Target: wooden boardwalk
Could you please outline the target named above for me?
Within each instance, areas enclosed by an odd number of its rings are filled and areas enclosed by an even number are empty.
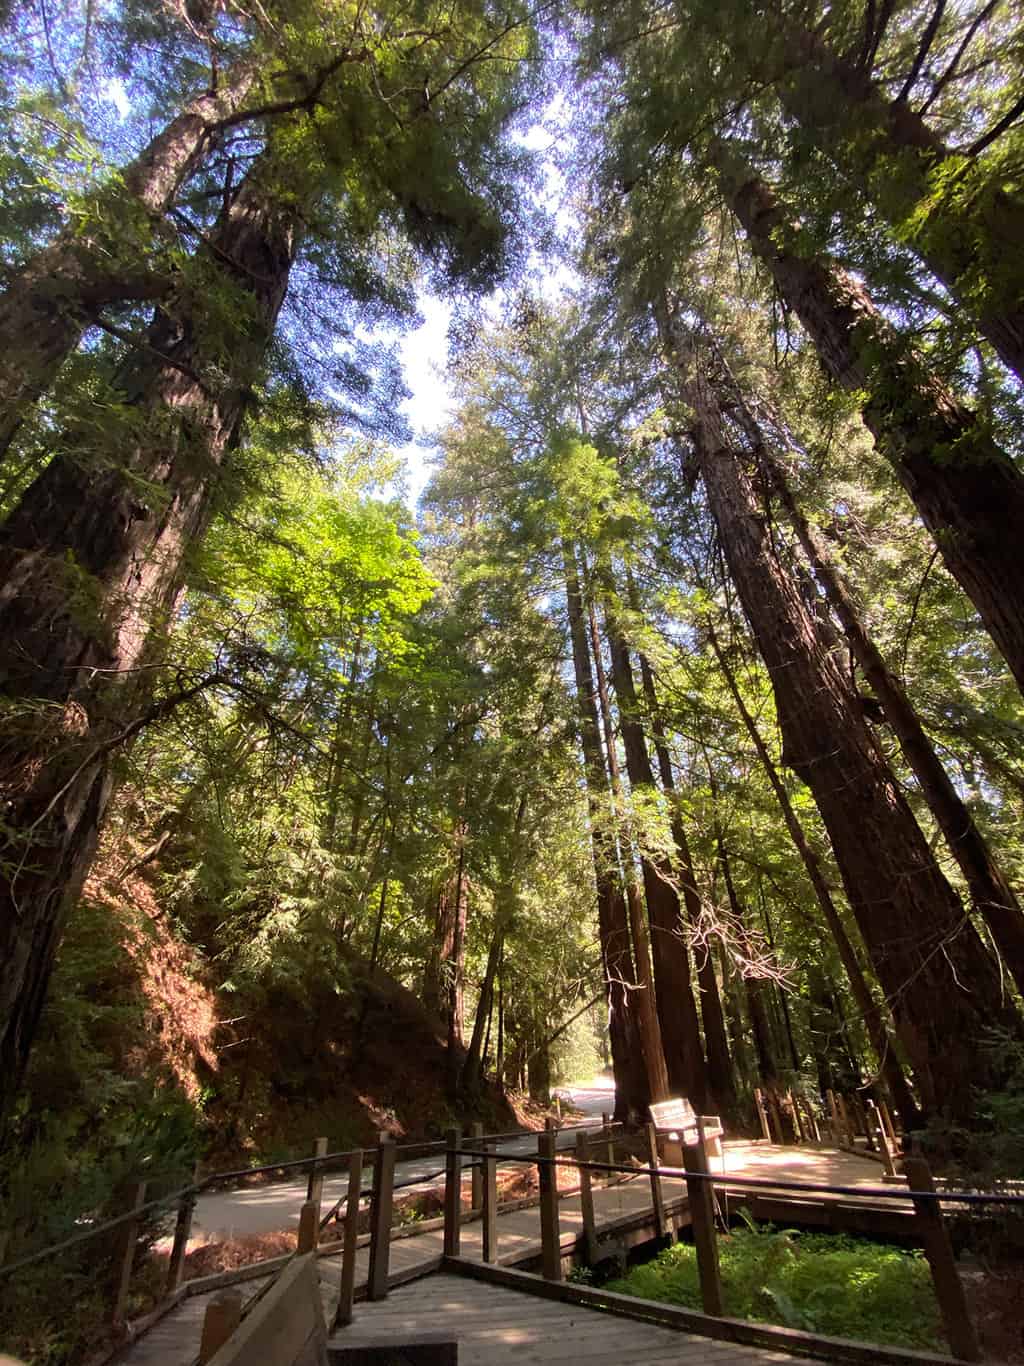
[[[611,1315],[589,1308],[558,1303],[441,1271],[393,1291],[386,1300],[358,1306],[357,1320],[330,1339],[330,1347],[352,1348],[398,1344],[426,1331],[459,1342],[458,1366],[612,1366],[748,1366],[794,1361],[792,1355],[719,1341]]]
[[[773,1147],[764,1143],[727,1142],[725,1162],[727,1174],[833,1184],[873,1186],[882,1184],[879,1164],[835,1149]],[[197,1355],[201,1325],[211,1293],[184,1299],[133,1345],[128,1346],[118,1358],[119,1366],[191,1366]],[[652,1206],[650,1179],[642,1177],[593,1191],[597,1231],[649,1212]],[[538,1206],[503,1213],[498,1220],[500,1264],[519,1265],[540,1253],[540,1216]],[[390,1245],[391,1274],[413,1273],[442,1257],[443,1230],[435,1229],[418,1235],[396,1239]],[[584,1227],[579,1198],[570,1196],[559,1202],[559,1224],[564,1252],[569,1252]],[[319,1264],[325,1309],[331,1323],[339,1293],[341,1255],[322,1257]],[[482,1223],[477,1220],[462,1225],[461,1256],[479,1261],[482,1251]],[[406,1299],[415,1286],[393,1291],[388,1300],[374,1305],[358,1303],[351,1334],[367,1316],[375,1316],[401,1292],[404,1303],[412,1304],[415,1297]],[[685,1182],[662,1178],[662,1192],[666,1202],[685,1200]],[[370,1249],[364,1247],[357,1255],[356,1286],[366,1285]],[[707,1343],[718,1355],[688,1358],[683,1361],[715,1361],[732,1366],[733,1358],[721,1355],[724,1345]],[[737,1363],[783,1359],[770,1353],[734,1356]],[[262,1282],[254,1279],[239,1286],[244,1296],[256,1293]],[[671,1330],[658,1330],[674,1342],[677,1355],[682,1338]],[[443,1323],[432,1320],[419,1326],[421,1331],[443,1328]],[[531,1302],[523,1312],[533,1314],[544,1306]],[[629,1324],[623,1331],[638,1331],[636,1324]],[[517,1304],[523,1297],[510,1292]]]

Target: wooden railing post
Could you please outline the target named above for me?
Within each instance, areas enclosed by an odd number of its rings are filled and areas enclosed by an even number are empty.
[[[887,1103],[884,1099],[879,1102],[879,1112],[889,1140],[890,1144],[894,1151],[899,1152],[898,1140]]]
[[[877,1145],[882,1156],[887,1176],[896,1176],[896,1171],[889,1139],[877,1105],[869,1099],[867,1111],[869,1122],[874,1129]]]
[[[917,1227],[931,1271],[936,1297],[952,1353],[959,1359],[972,1362],[982,1360],[979,1344],[968,1310],[963,1288],[941,1211],[937,1201],[930,1199],[914,1199]],[[935,1192],[935,1187],[927,1160],[919,1157],[906,1157],[904,1161],[904,1169],[911,1192]]]
[[[764,1140],[770,1143],[772,1142],[772,1138],[762,1091],[760,1088],[755,1088],[754,1093],[755,1102],[758,1114]]]
[[[347,1325],[352,1321],[355,1283],[359,1217],[362,1188],[363,1150],[356,1150],[350,1155],[348,1184],[344,1228],[344,1239],[339,1299],[334,1322],[335,1327]]]
[[[115,1289],[111,1321],[116,1325],[123,1323],[125,1317],[138,1236],[139,1220],[135,1218],[123,1223],[118,1230],[115,1242]],[[147,1185],[144,1181],[133,1186],[128,1208],[138,1210],[145,1202]]]
[[[318,1244],[319,1232],[319,1203],[308,1199],[301,1205],[298,1229],[297,1248],[297,1253],[301,1255],[313,1252]]]
[[[182,1195],[178,1208],[172,1247],[169,1260],[165,1288],[165,1296],[173,1295],[181,1286],[184,1274],[184,1268],[191,1232],[192,1221],[199,1193],[194,1189],[199,1183],[199,1167],[197,1163],[193,1170],[192,1187]]]
[[[482,1260],[486,1263],[496,1263],[498,1256],[498,1205],[497,1182],[497,1159],[493,1152],[497,1144],[492,1142],[485,1145],[487,1155],[483,1160],[482,1179]]]
[[[768,1111],[771,1129],[775,1137],[774,1142],[781,1146],[785,1144],[785,1136],[779,1099],[777,1093],[774,1088],[770,1088],[768,1094]]]
[[[843,1096],[840,1094],[835,1097],[836,1108],[843,1142],[850,1148],[856,1148],[854,1129],[849,1114],[849,1109]]]
[[[650,1170],[650,1177],[655,1229],[658,1237],[662,1237],[666,1230],[666,1216],[660,1176],[658,1171],[659,1161],[656,1126],[650,1122],[645,1126],[647,1151]]]
[[[482,1209],[483,1195],[483,1171],[480,1158],[472,1158],[471,1163],[471,1211],[478,1212]],[[475,1122],[472,1126],[470,1132],[470,1146],[478,1150],[482,1149],[483,1125],[479,1122]]]
[[[709,1315],[719,1316],[723,1315],[723,1304],[712,1183],[704,1178],[708,1173],[707,1156],[701,1143],[682,1145],[692,1231],[697,1257],[703,1309]]]
[[[868,1151],[874,1152],[876,1148],[875,1139],[868,1109],[866,1103],[858,1096],[854,1096],[853,1101],[854,1109],[859,1123],[863,1127]]]
[[[606,1155],[605,1160],[610,1165],[615,1165],[615,1149],[611,1118],[610,1113],[602,1112],[602,1132]],[[612,1181],[614,1174],[609,1172],[606,1176],[608,1185]]]
[[[443,1249],[445,1257],[457,1257],[460,1253],[461,1231],[461,1191],[462,1179],[461,1156],[461,1128],[452,1128],[446,1132],[446,1142],[444,1216],[444,1228]]]
[[[821,1134],[814,1108],[809,1098],[801,1092],[797,1099],[802,1103],[809,1135],[813,1137],[815,1143],[821,1143]]]
[[[556,1136],[553,1130],[546,1130],[538,1136],[538,1172],[542,1250],[542,1274],[546,1280],[561,1281],[562,1277],[559,1222],[557,1173],[554,1161],[556,1150]]]
[[[321,1164],[315,1163],[311,1168],[307,1186],[307,1194],[306,1199],[315,1203],[317,1210],[317,1217],[319,1221],[324,1179],[324,1170]],[[324,1137],[319,1137],[315,1140],[313,1158],[323,1158],[328,1152],[328,1139]]]
[[[199,1366],[205,1366],[236,1330],[241,1322],[242,1296],[237,1289],[226,1289],[215,1294],[208,1304],[204,1315],[198,1359]]]
[[[592,1173],[586,1165],[589,1159],[589,1147],[587,1133],[581,1129],[576,1136],[575,1153],[579,1169],[580,1198],[587,1266],[593,1266],[596,1261],[597,1244],[595,1210],[592,1185]]]
[[[792,1116],[795,1135],[798,1143],[802,1144],[809,1141],[809,1134],[805,1133],[802,1117],[792,1089],[787,1089],[787,1099]]]
[[[395,1158],[396,1152],[394,1140],[386,1133],[381,1133],[374,1170],[371,1215],[371,1237],[369,1261],[367,1297],[371,1300],[386,1298],[389,1268]]]
[[[834,1146],[841,1146],[843,1140],[838,1107],[834,1091],[830,1087],[826,1093],[826,1097],[829,1109],[831,1134],[831,1140]]]

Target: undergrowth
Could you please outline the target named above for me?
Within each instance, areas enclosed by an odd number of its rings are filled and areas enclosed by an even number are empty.
[[[718,1239],[725,1314],[823,1334],[921,1349],[942,1349],[944,1341],[927,1263],[919,1253],[838,1234],[814,1234],[749,1225]],[[634,1296],[700,1308],[701,1300],[695,1247],[678,1242],[649,1263],[633,1268],[626,1277],[609,1282],[606,1288]]]

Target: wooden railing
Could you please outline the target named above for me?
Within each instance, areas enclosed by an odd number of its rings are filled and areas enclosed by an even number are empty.
[[[594,1141],[581,1133],[573,1157],[556,1156],[551,1134],[540,1134],[537,1154],[527,1157],[502,1155],[502,1161],[536,1165],[540,1190],[541,1274],[547,1281],[563,1280],[563,1254],[559,1228],[557,1168],[568,1167],[577,1173],[583,1226],[581,1243],[589,1265],[593,1262],[598,1241],[592,1186],[596,1176],[649,1179],[652,1190],[651,1224],[655,1234],[666,1231],[661,1183],[663,1179],[685,1180],[704,1314],[723,1317],[723,1295],[719,1264],[714,1190],[716,1186],[806,1195],[828,1195],[866,1202],[888,1201],[909,1204],[908,1223],[928,1262],[944,1328],[953,1356],[969,1362],[982,1359],[955,1260],[942,1206],[948,1204],[972,1207],[1002,1206],[1024,1211],[1024,1195],[937,1190],[926,1160],[916,1156],[902,1160],[908,1188],[851,1187],[781,1180],[763,1180],[709,1172],[704,1144],[683,1145],[683,1168],[658,1167],[651,1133],[651,1157],[645,1169],[615,1162],[613,1148],[607,1161],[589,1158]],[[498,1261],[497,1207],[490,1167],[495,1159],[487,1147],[463,1146],[459,1131],[451,1131],[447,1156],[448,1190],[446,1194],[445,1256],[459,1258],[460,1232],[455,1174],[466,1155],[484,1162],[484,1229],[484,1263]]]
[[[429,1178],[423,1175],[395,1185],[395,1161],[438,1155],[439,1165],[433,1176],[443,1175],[447,1140],[397,1144],[383,1134],[377,1148],[329,1152],[327,1138],[317,1138],[311,1156],[284,1162],[210,1173],[201,1178],[196,1170],[190,1185],[148,1200],[146,1183],[137,1183],[124,1192],[124,1210],[58,1242],[0,1265],[0,1283],[37,1263],[72,1256],[89,1244],[113,1249],[109,1322],[122,1337],[134,1337],[148,1329],[187,1295],[215,1290],[224,1282],[277,1272],[289,1262],[291,1255],[267,1259],[236,1270],[186,1282],[185,1269],[195,1209],[200,1196],[214,1190],[243,1188],[256,1177],[307,1175],[308,1181],[299,1221],[299,1248],[343,1253],[342,1303],[339,1307],[339,1323],[351,1313],[357,1246],[371,1244],[371,1282],[378,1295],[387,1277],[388,1258],[385,1228],[390,1232],[395,1192],[405,1186],[425,1183]],[[139,1251],[144,1220],[151,1225],[154,1219],[173,1220],[173,1238],[161,1295],[149,1311],[129,1323],[128,1312],[133,1282],[141,1270]],[[325,1215],[322,1210],[324,1176],[348,1173],[347,1193]],[[344,1206],[344,1241],[324,1242],[324,1229]],[[358,1234],[359,1207],[368,1198],[371,1202],[372,1235]],[[472,1138],[493,1143],[522,1135],[522,1131],[483,1135],[477,1125]],[[372,1165],[374,1175],[372,1191],[362,1192],[363,1172]]]

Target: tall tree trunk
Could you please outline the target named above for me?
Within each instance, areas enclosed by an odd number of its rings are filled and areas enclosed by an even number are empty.
[[[931,373],[912,345],[884,319],[861,284],[832,261],[800,254],[798,234],[769,187],[722,143],[717,153],[718,176],[728,203],[748,234],[753,251],[767,264],[782,295],[806,327],[826,371],[843,387],[863,397],[863,419],[913,502],[953,577],[971,600],[1022,690],[1024,686],[1024,557],[1020,553],[1021,527],[1024,523],[1024,478],[981,420]]]
[[[973,1118],[972,1088],[999,1085],[999,1070],[984,1045],[990,1027],[1002,1024],[1019,1033],[1019,1020],[1002,998],[996,965],[939,868],[866,723],[857,696],[824,643],[816,623],[774,553],[764,511],[756,496],[747,456],[736,449],[705,366],[722,376],[709,346],[698,358],[696,345],[671,329],[667,338],[671,355],[682,371],[685,397],[694,410],[697,459],[730,572],[772,680],[786,760],[812,790],[828,832],[851,904],[914,1069],[925,1108],[967,1122]],[[730,388],[730,406],[740,397]]]
[[[641,868],[651,929],[658,1012],[670,1088],[689,1099],[698,1113],[705,1112],[708,1105],[708,1078],[692,986],[687,936],[670,862],[662,852],[648,853],[641,850]],[[640,795],[656,791],[646,743],[638,717],[638,709],[629,651],[614,617],[609,613],[606,623],[612,666],[612,679],[618,705],[619,725],[624,747],[627,771],[633,793]]]
[[[456,1046],[461,1047],[463,1043],[464,1023],[464,999],[465,945],[468,904],[468,884],[465,865],[465,832],[460,842],[458,863],[455,886],[453,934],[447,997],[447,1012],[449,1055],[454,1076]]]
[[[837,56],[817,34],[795,25],[787,33],[792,73],[780,86],[781,101],[809,139],[865,192],[902,240],[916,252],[987,337],[1008,368],[1024,381],[1024,268],[1019,246],[1024,239],[1024,205],[1018,192],[1008,191],[991,165],[969,154],[951,152],[925,121],[902,100],[888,100],[862,68]]]
[[[909,698],[864,627],[850,589],[832,560],[818,532],[810,525],[796,503],[780,461],[767,449],[762,454],[774,489],[843,628],[851,648],[900,743],[904,755],[967,883],[975,908],[984,919],[1019,991],[1024,995],[1024,914],[983,836],[934,749]]]
[[[509,872],[496,899],[492,934],[472,1032],[460,1079],[460,1090],[469,1095],[477,1093],[481,1085],[485,1052],[484,1037],[485,1026],[489,1032],[494,1000],[494,989],[506,936],[515,911],[515,869],[527,804],[525,792],[519,798],[510,838],[510,853]]]
[[[650,1034],[658,1033],[670,1087],[675,1085],[666,1044],[655,976],[652,966],[648,924],[645,918],[643,899],[636,875],[637,856],[632,826],[627,814],[599,633],[593,599],[589,594],[587,606],[590,641],[614,813],[614,837],[618,845],[625,889],[625,903],[630,929],[638,990],[636,998],[637,1010],[646,1017],[646,1029]]]
[[[77,894],[90,862],[111,788],[110,756],[142,725],[146,714],[147,645],[158,636],[181,588],[185,553],[204,533],[219,472],[236,441],[286,291],[296,238],[296,209],[281,206],[264,183],[265,165],[256,163],[212,236],[210,266],[239,297],[231,345],[214,354],[203,298],[190,297],[172,314],[159,312],[151,329],[152,348],[130,358],[120,381],[131,440],[117,469],[100,468],[81,432],[68,437],[0,529],[0,692],[6,700],[8,741],[0,765],[0,787],[5,801],[3,860],[10,872],[0,885],[0,1067],[8,1096],[23,1073],[69,901]]]
[[[205,91],[189,103],[111,183],[97,191],[97,212],[87,231],[71,226],[14,272],[0,300],[0,461],[29,407],[50,388],[58,372],[96,313],[111,302],[162,297],[169,292],[170,279],[153,275],[151,260],[152,245],[162,218],[184,181],[193,173],[210,146],[212,126],[241,107],[255,83],[256,69],[247,64],[232,69],[216,89]]]
[[[675,852],[675,870],[682,888],[683,901],[692,936],[696,936],[693,948],[700,994],[700,1010],[706,1048],[709,1085],[720,1114],[727,1119],[736,1118],[738,1102],[734,1073],[729,1051],[723,1008],[710,939],[705,937],[701,901],[689,842],[675,785],[672,763],[658,705],[654,673],[643,653],[638,655],[646,703],[649,711],[661,784],[670,806],[672,835]]]
[[[731,666],[709,619],[706,624],[710,641],[721,671],[774,792],[788,832],[805,868],[830,936],[837,950],[880,1068],[907,1132],[917,1127],[920,1117],[884,1015],[873,996],[855,950],[832,896],[819,859],[804,831],[785,786],[759,729],[744,700]]]
[[[650,1103],[668,1096],[668,1080],[654,1011],[642,1012],[636,1007],[637,984],[630,946],[630,935],[624,899],[616,889],[615,852],[606,830],[607,774],[602,756],[594,681],[575,551],[570,542],[562,543],[567,605],[588,800],[597,892],[600,937],[608,1007],[609,1032],[616,1089],[616,1118],[626,1120],[642,1119]]]

